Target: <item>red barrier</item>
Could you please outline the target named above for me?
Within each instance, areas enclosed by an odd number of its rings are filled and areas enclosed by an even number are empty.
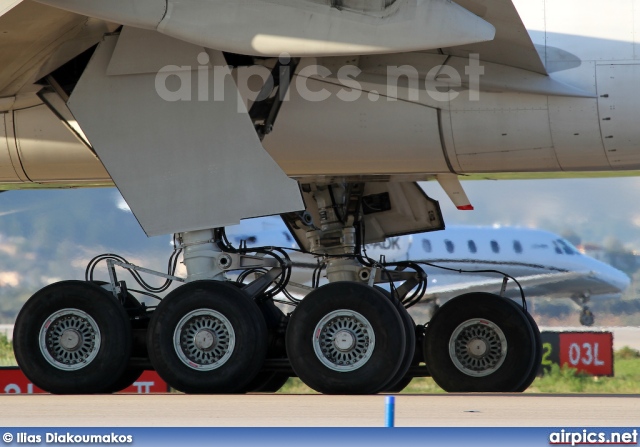
[[[0,394],[37,394],[46,392],[32,384],[19,368],[15,367],[9,367],[5,368],[0,368]],[[122,393],[146,394],[161,393],[165,393],[169,391],[169,387],[160,377],[155,371],[145,371],[137,381],[132,385],[121,392]]]

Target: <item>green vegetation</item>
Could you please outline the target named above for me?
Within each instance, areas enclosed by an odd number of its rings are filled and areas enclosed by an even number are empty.
[[[13,352],[12,344],[7,338],[5,334],[0,334],[0,366],[17,366]]]

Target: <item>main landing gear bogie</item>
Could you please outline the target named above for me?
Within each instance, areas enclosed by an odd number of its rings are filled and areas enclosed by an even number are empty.
[[[400,391],[412,379],[407,370],[416,364],[416,326],[404,307],[386,291],[360,283],[344,281],[327,284],[311,292],[288,318],[270,299],[251,300],[238,284],[201,279],[179,287],[161,301],[144,330],[150,363],[171,387],[189,393],[221,393],[276,392],[290,376],[285,370],[265,367],[267,358],[290,363],[294,372],[311,388],[327,394],[365,394]],[[67,394],[115,392],[135,382],[142,369],[129,363],[132,353],[132,331],[137,330],[133,316],[139,303],[132,296],[123,304],[107,290],[91,282],[65,281],[45,287],[28,301],[16,322],[15,337],[16,358],[27,376],[38,386],[50,392]],[[422,343],[424,360],[435,382],[448,392],[522,392],[529,386],[535,377],[541,356],[540,333],[531,316],[511,300],[485,293],[474,293],[458,297],[444,304],[428,325]]]

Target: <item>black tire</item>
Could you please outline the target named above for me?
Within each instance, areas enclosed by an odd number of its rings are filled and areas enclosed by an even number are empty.
[[[121,391],[127,388],[137,381],[144,371],[143,369],[137,368],[132,368],[128,367],[121,375],[116,381],[109,389],[105,390],[106,393],[116,393]]]
[[[148,318],[145,318],[144,321],[134,319],[133,317],[139,315],[142,304],[128,290],[123,304],[121,303],[128,315],[132,330],[132,337],[138,326],[142,326],[146,331],[145,325],[148,324]],[[121,376],[110,387],[103,392],[107,393],[117,393],[131,386],[143,373],[145,369],[130,367],[128,366],[123,372]],[[144,346],[136,346],[132,339],[132,349],[131,356],[137,355],[143,357],[147,357],[146,348],[146,340],[143,341]],[[110,293],[108,290],[101,287],[109,283],[100,280],[92,281],[92,282]]]
[[[286,359],[286,350],[284,336],[287,318],[271,299],[264,301],[258,301],[258,306],[264,318],[267,327],[268,335],[268,343],[267,358],[272,359]],[[251,382],[245,388],[246,392],[259,392],[266,393],[278,391],[288,380],[289,375],[272,371],[261,370]]]
[[[406,341],[402,319],[389,299],[378,290],[362,284],[349,282],[338,282],[328,284],[313,291],[304,298],[292,315],[286,334],[286,346],[292,368],[303,382],[315,390],[327,394],[371,394],[379,392],[397,372],[404,357]],[[326,349],[332,350],[327,357],[321,352],[318,356],[313,348],[315,344],[320,351],[322,341],[320,337],[323,333],[328,337],[339,334],[345,326],[353,328],[352,345],[358,346],[345,351],[351,365],[339,365],[331,352],[337,352],[336,344],[326,345]],[[369,343],[374,341],[371,335],[376,339],[372,350]],[[322,332],[326,327],[329,332]]]
[[[95,284],[82,281],[63,281],[48,286],[35,293],[23,307],[17,318],[14,330],[14,349],[17,362],[24,373],[36,386],[54,394],[88,394],[107,392],[124,372],[130,357],[131,347],[131,330],[127,314],[118,301],[109,293]],[[78,350],[64,349],[61,337],[65,330],[71,332],[81,346]],[[41,351],[41,334],[46,340]],[[95,342],[99,333],[100,339],[99,347]]]
[[[540,331],[537,324],[531,315],[520,306],[516,304],[519,309],[525,314],[532,328],[536,345],[534,362],[531,370],[524,381],[515,391],[518,392],[524,392],[533,382],[537,376],[540,365],[541,364],[543,351]]]
[[[260,378],[260,381],[255,381],[253,386],[249,392],[268,393],[275,393],[289,380],[289,376],[290,375],[276,372],[266,373],[261,372],[256,378]]]
[[[382,389],[382,392],[398,392],[405,388],[412,379],[412,377],[405,377],[414,360],[416,347],[416,326],[414,321],[400,301],[385,290],[378,287],[374,287],[382,292],[391,300],[402,319],[406,338],[405,352],[400,367],[396,373]]]
[[[595,317],[593,313],[589,308],[584,308],[586,309],[583,309],[580,315],[580,322],[582,326],[590,327],[594,325],[595,321]]]
[[[172,388],[188,393],[233,393],[242,392],[250,381],[257,375],[263,365],[267,350],[267,331],[264,319],[255,303],[236,287],[227,283],[212,281],[195,281],[177,288],[165,297],[153,313],[149,326],[147,342],[150,360],[158,373]],[[183,348],[174,344],[174,333],[183,335],[183,343],[196,343],[195,338],[201,331],[191,337],[186,335],[189,328],[195,328],[199,321],[216,325],[223,332],[216,332],[216,336],[212,338],[214,344],[221,339],[226,340],[218,351],[223,354],[220,358],[212,357],[202,360],[188,357]],[[210,355],[203,349],[194,351],[199,355]],[[203,314],[187,317],[198,312]],[[232,329],[234,337],[230,337]]]
[[[424,346],[425,361],[435,382],[447,392],[511,392],[518,389],[527,378],[534,364],[536,343],[532,327],[524,313],[510,300],[489,293],[470,293],[455,298],[444,304],[431,320],[427,328]],[[459,340],[476,333],[481,333],[493,340],[489,355],[481,359],[475,359],[466,350],[456,355],[454,335]],[[487,361],[487,365],[471,365],[475,362]],[[501,331],[506,344],[498,340]],[[455,353],[450,355],[450,343]],[[458,359],[458,366],[454,363],[453,358]]]
[[[387,393],[399,393],[403,390],[410,384],[413,379],[413,377],[409,376],[405,376],[392,387],[387,388],[384,392]]]

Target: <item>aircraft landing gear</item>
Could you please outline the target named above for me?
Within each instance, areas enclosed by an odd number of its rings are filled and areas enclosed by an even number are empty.
[[[432,376],[438,385],[448,392],[508,392],[521,391],[531,383],[539,364],[540,348],[539,333],[535,332],[534,325],[519,306],[510,300],[499,296],[485,293],[472,293],[457,297],[444,304],[428,325],[424,345],[424,357]]]
[[[580,314],[580,321],[581,325],[590,327],[594,325],[595,319],[593,312],[591,311],[589,307],[585,306],[582,310]]]
[[[589,294],[583,294],[578,296],[574,296],[570,299],[580,307],[580,313],[579,320],[581,325],[589,327],[594,325],[595,321],[595,317],[593,313],[588,306],[590,299]]]
[[[406,309],[421,301],[428,281],[423,269],[412,261],[388,262],[365,257],[364,205],[370,214],[383,213],[391,206],[386,193],[365,195],[362,183],[326,185],[307,185],[308,195],[317,206],[312,217],[297,216],[293,223],[305,234],[309,251],[319,259],[310,293],[300,301],[286,290],[292,265],[285,250],[272,247],[249,249],[243,243],[238,249],[229,244],[222,228],[178,234],[179,248],[183,249],[187,278],[174,277],[179,250],[173,251],[167,275],[138,267],[115,255],[98,256],[88,264],[86,281],[66,281],[43,288],[29,300],[19,315],[14,336],[17,360],[34,385],[55,393],[89,393],[114,392],[134,381],[142,370],[152,368],[173,388],[188,393],[274,392],[294,373],[311,388],[327,394],[365,394],[400,391],[416,376],[431,375],[444,390],[452,392],[516,392],[525,390],[534,378],[541,358],[540,334],[532,318],[511,300],[485,293],[465,294],[446,303],[433,316],[427,327],[416,326]],[[150,295],[162,300],[154,311],[143,306],[127,291],[126,283],[117,281],[115,266],[126,268]],[[95,263],[106,260],[111,283],[102,285],[92,282]],[[138,277],[140,271],[167,278],[167,283],[154,288]],[[275,297],[286,297],[296,309],[287,317],[274,304]],[[167,291],[172,281],[185,282],[162,298],[153,294]],[[226,272],[239,271],[237,282],[228,281]],[[325,270],[329,283],[320,287],[320,275]],[[378,220],[371,220],[371,227],[383,233]],[[416,339],[420,339],[421,353],[416,353]],[[388,284],[388,290],[377,288],[376,284]],[[248,282],[249,275],[255,273],[255,280]]]

